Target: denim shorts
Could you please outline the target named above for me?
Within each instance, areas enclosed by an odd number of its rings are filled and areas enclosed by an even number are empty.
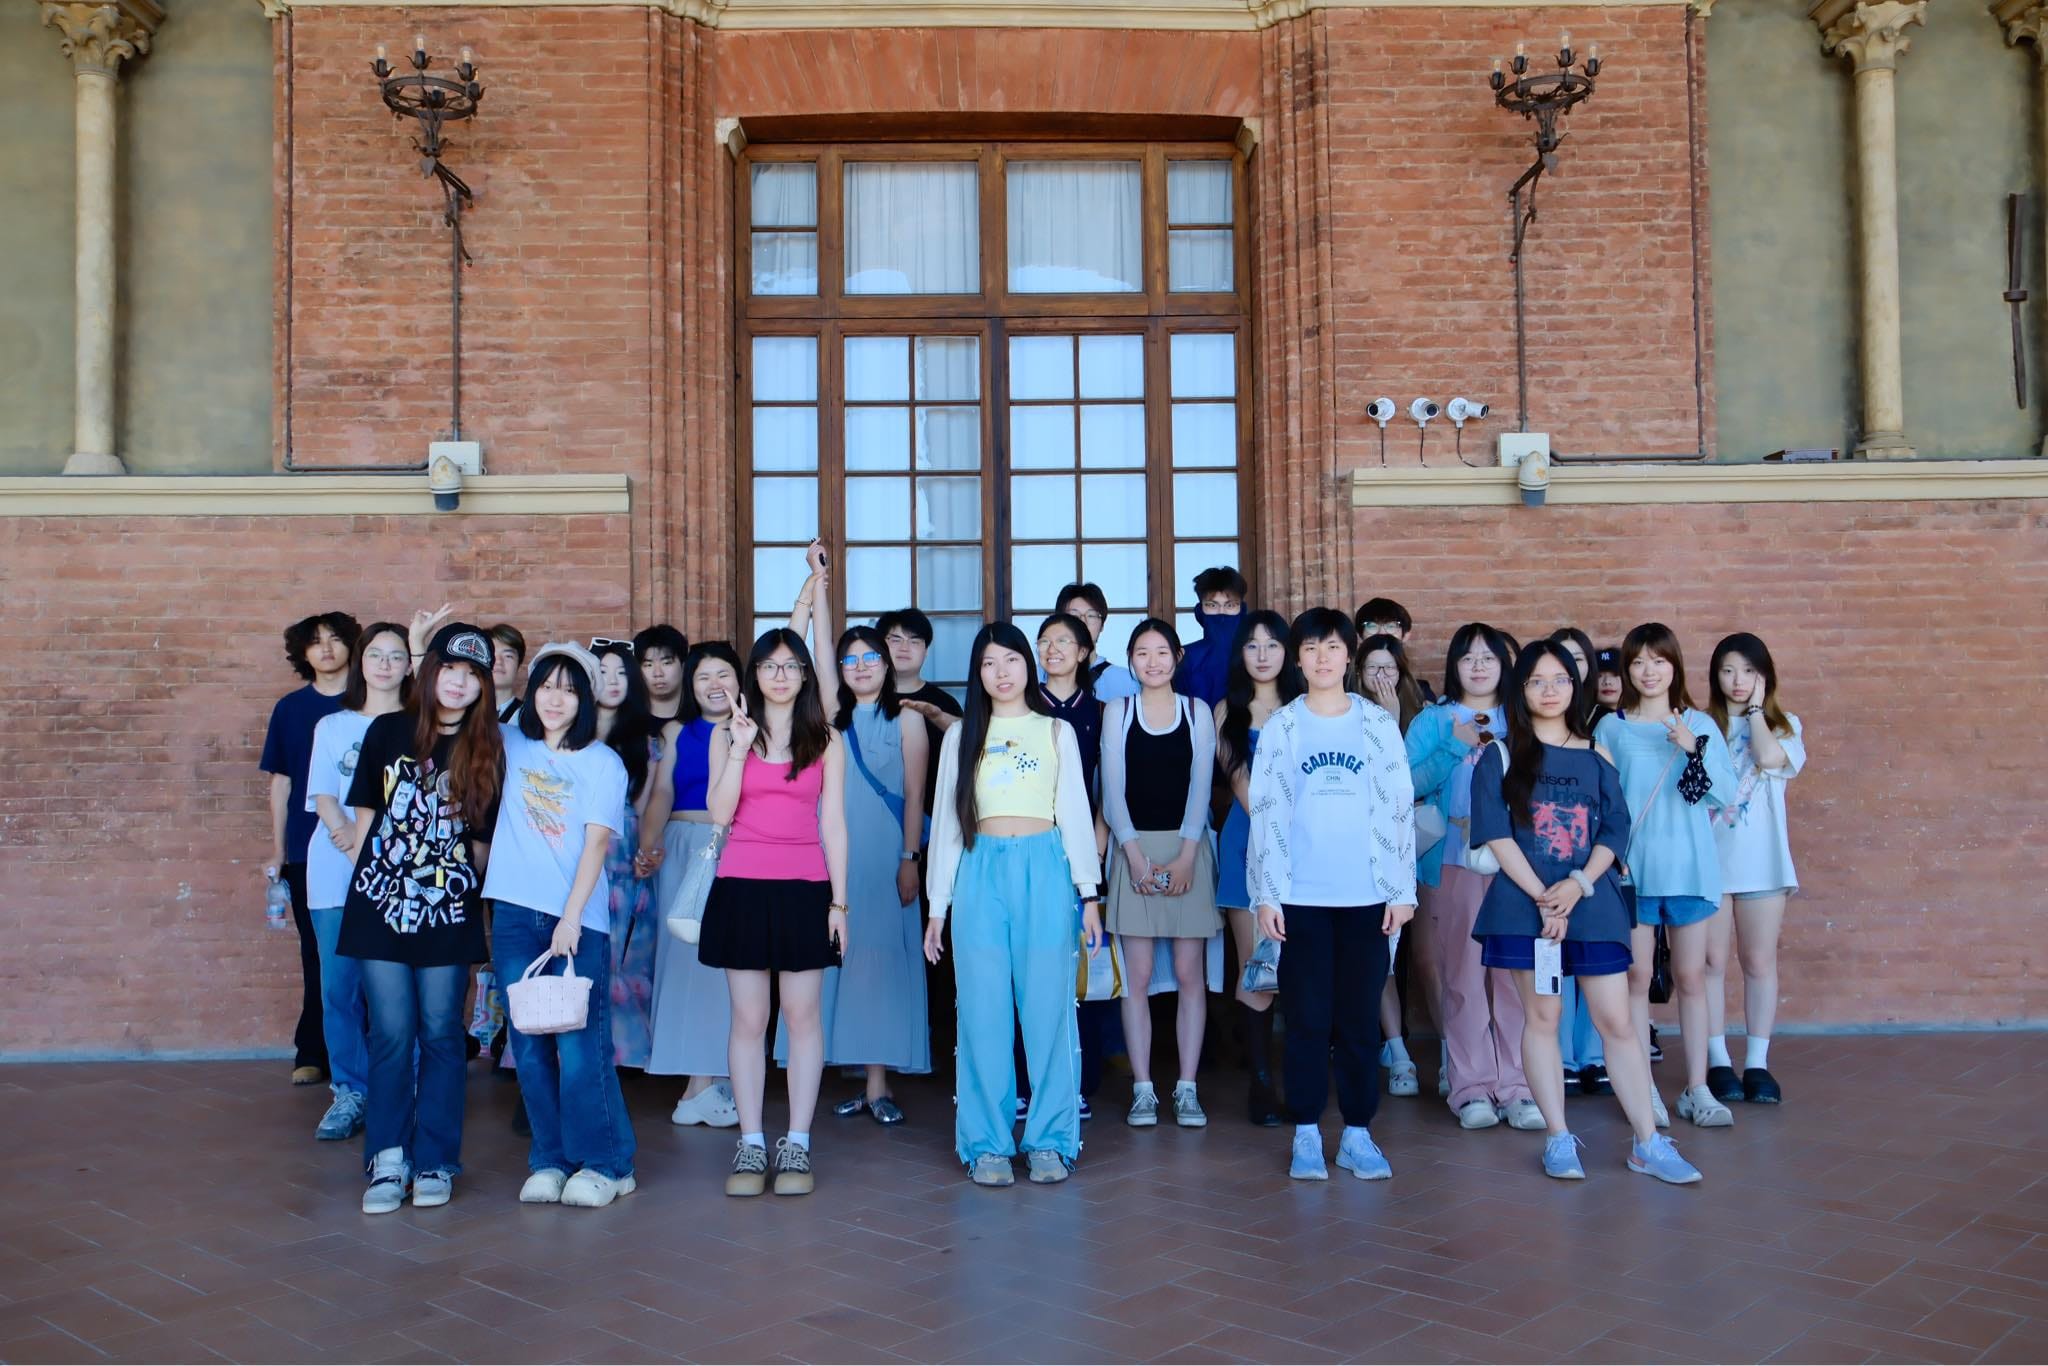
[[[1632,961],[1630,944],[1608,941],[1579,941],[1567,939],[1560,944],[1562,973],[1572,978],[1615,975],[1627,972]],[[1482,964],[1488,968],[1529,971],[1534,967],[1534,937],[1523,935],[1487,935],[1482,938]]]
[[[1703,898],[1686,896],[1662,897],[1638,894],[1636,901],[1637,923],[1641,926],[1685,926],[1702,922],[1718,912],[1718,903]]]

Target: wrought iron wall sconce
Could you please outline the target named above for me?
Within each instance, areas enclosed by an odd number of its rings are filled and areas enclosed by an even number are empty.
[[[1562,36],[1554,70],[1531,75],[1525,43],[1517,43],[1514,57],[1507,63],[1513,75],[1503,70],[1503,59],[1495,58],[1489,80],[1498,106],[1536,123],[1536,158],[1508,190],[1513,241],[1510,260],[1514,267],[1519,430],[1528,431],[1527,343],[1523,254],[1527,231],[1537,217],[1537,188],[1543,173],[1556,168],[1558,150],[1566,134],[1558,130],[1561,116],[1591,96],[1602,67],[1596,43],[1589,48],[1582,63],[1572,47],[1568,32]]]
[[[386,45],[378,44],[370,67],[379,84],[382,100],[398,119],[415,119],[420,131],[412,145],[419,155],[421,175],[439,181],[445,198],[444,221],[451,230],[451,440],[461,442],[461,340],[462,266],[471,259],[464,245],[461,214],[474,197],[470,187],[444,164],[444,126],[475,117],[482,93],[471,48],[463,47],[450,76],[428,74],[433,61],[427,52],[425,34],[417,34],[409,58],[411,72],[396,71],[388,61]]]

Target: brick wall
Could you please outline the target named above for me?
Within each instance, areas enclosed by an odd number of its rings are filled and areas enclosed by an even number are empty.
[[[2044,868],[2036,832],[2048,827],[2048,743],[2015,689],[2048,653],[2048,632],[2031,608],[2048,598],[2048,509],[2037,503],[1892,503],[1358,510],[1352,524],[1357,573],[1351,605],[1380,593],[1400,599],[1417,619],[1412,658],[1432,679],[1441,680],[1448,637],[1465,620],[1486,619],[1527,641],[1568,623],[1611,645],[1642,620],[1664,620],[1680,635],[1695,700],[1705,704],[1707,664],[1716,641],[1737,629],[1756,632],[1774,652],[1783,702],[1804,724],[1810,765],[1788,790],[1793,848],[1804,889],[1788,911],[1782,949],[1783,1025],[2048,1021],[2048,984],[2038,936]]]
[[[0,1054],[271,1049],[288,1042],[299,996],[296,937],[263,929],[261,866],[269,848],[268,778],[256,769],[270,703],[299,684],[283,660],[279,629],[312,611],[350,610],[365,624],[449,599],[475,620],[513,619],[532,641],[615,632],[627,625],[628,523],[623,516],[402,518],[363,517],[62,519],[0,518],[0,575],[9,609],[0,619],[0,658],[6,659],[17,715],[0,732],[0,770],[9,775],[0,820],[0,926],[9,948],[0,958]]]

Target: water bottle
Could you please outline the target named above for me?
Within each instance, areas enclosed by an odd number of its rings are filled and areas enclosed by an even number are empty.
[[[266,894],[265,917],[268,928],[275,930],[284,930],[291,927],[292,915],[291,899],[289,887],[282,879],[277,868],[273,866],[265,869],[269,881]]]

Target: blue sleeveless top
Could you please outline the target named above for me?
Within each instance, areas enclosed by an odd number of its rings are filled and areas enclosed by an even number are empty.
[[[679,813],[706,809],[709,772],[709,745],[717,728],[715,724],[701,717],[684,725],[677,739],[677,756],[674,772],[674,811]]]

